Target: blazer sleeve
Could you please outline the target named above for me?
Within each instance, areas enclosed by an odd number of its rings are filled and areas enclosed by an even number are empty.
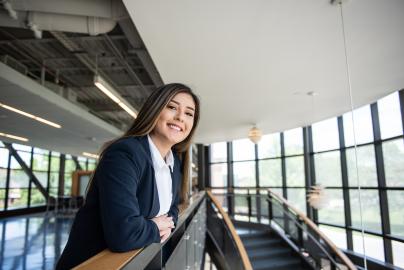
[[[118,147],[111,146],[112,149],[105,152],[97,168],[96,174],[97,184],[99,191],[100,213],[104,235],[108,248],[114,252],[124,252],[138,248],[142,248],[152,243],[159,243],[160,239],[158,227],[152,220],[145,219],[141,214],[136,194],[140,178],[140,172],[138,166],[127,149],[129,148],[124,146]]]

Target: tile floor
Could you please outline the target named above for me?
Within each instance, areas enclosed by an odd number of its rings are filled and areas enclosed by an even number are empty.
[[[0,219],[0,269],[6,270],[23,269],[53,269],[56,261],[60,255],[67,241],[68,236],[73,219],[72,217],[55,217],[54,215],[36,214],[34,215],[24,216]]]

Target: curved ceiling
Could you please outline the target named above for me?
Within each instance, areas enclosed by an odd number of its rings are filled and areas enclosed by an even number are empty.
[[[265,134],[304,125],[344,113],[351,108],[345,57],[340,6],[331,4],[326,0],[271,0],[251,1],[233,0],[213,1],[158,0],[154,1],[124,0],[125,5],[145,44],[164,82],[183,82],[192,86],[202,101],[202,117],[196,141],[206,143],[246,137],[248,130],[255,122]],[[404,0],[354,0],[344,2],[342,8],[345,28],[349,71],[351,77],[353,108],[370,103],[387,94],[404,87],[404,36],[401,31],[404,27]],[[305,93],[314,91],[318,94],[313,97]]]

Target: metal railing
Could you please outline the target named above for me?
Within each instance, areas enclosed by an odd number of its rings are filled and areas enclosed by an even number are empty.
[[[201,192],[192,197],[190,204],[184,207],[180,214],[175,230],[166,242],[162,244],[156,243],[140,249],[122,253],[114,253],[106,249],[74,268],[77,270],[88,270],[92,269],[103,270],[111,270],[123,269],[128,270],[137,269],[160,269],[171,270],[184,269],[188,270],[195,269],[200,269],[203,262],[203,254],[205,246],[206,224],[206,197],[204,192]]]
[[[357,268],[343,252],[323,233],[319,229],[316,224],[312,221],[304,214],[293,206],[281,196],[270,190],[263,190],[255,189],[253,190],[245,189],[238,193],[233,192],[229,193],[214,193],[219,199],[232,217],[236,219],[267,224],[279,234],[291,244],[295,251],[299,253],[314,269],[344,269],[356,270]],[[259,208],[254,206],[260,205]]]
[[[212,248],[217,250],[219,254],[210,253],[211,255],[220,266],[221,269],[228,269],[237,270],[239,269],[252,270],[252,266],[243,244],[235,229],[233,224],[229,217],[222,207],[220,203],[210,191],[207,191],[208,199],[207,211],[208,215],[207,224],[208,229],[207,230],[208,238],[212,242],[208,244],[208,249],[211,245]]]

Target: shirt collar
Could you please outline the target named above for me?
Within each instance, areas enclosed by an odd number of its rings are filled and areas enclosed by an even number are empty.
[[[154,168],[157,169],[161,169],[164,165],[168,165],[171,171],[172,172],[173,172],[174,164],[174,159],[173,154],[171,148],[166,157],[166,161],[165,162],[159,151],[152,140],[148,134],[147,136],[151,153],[152,160]]]

